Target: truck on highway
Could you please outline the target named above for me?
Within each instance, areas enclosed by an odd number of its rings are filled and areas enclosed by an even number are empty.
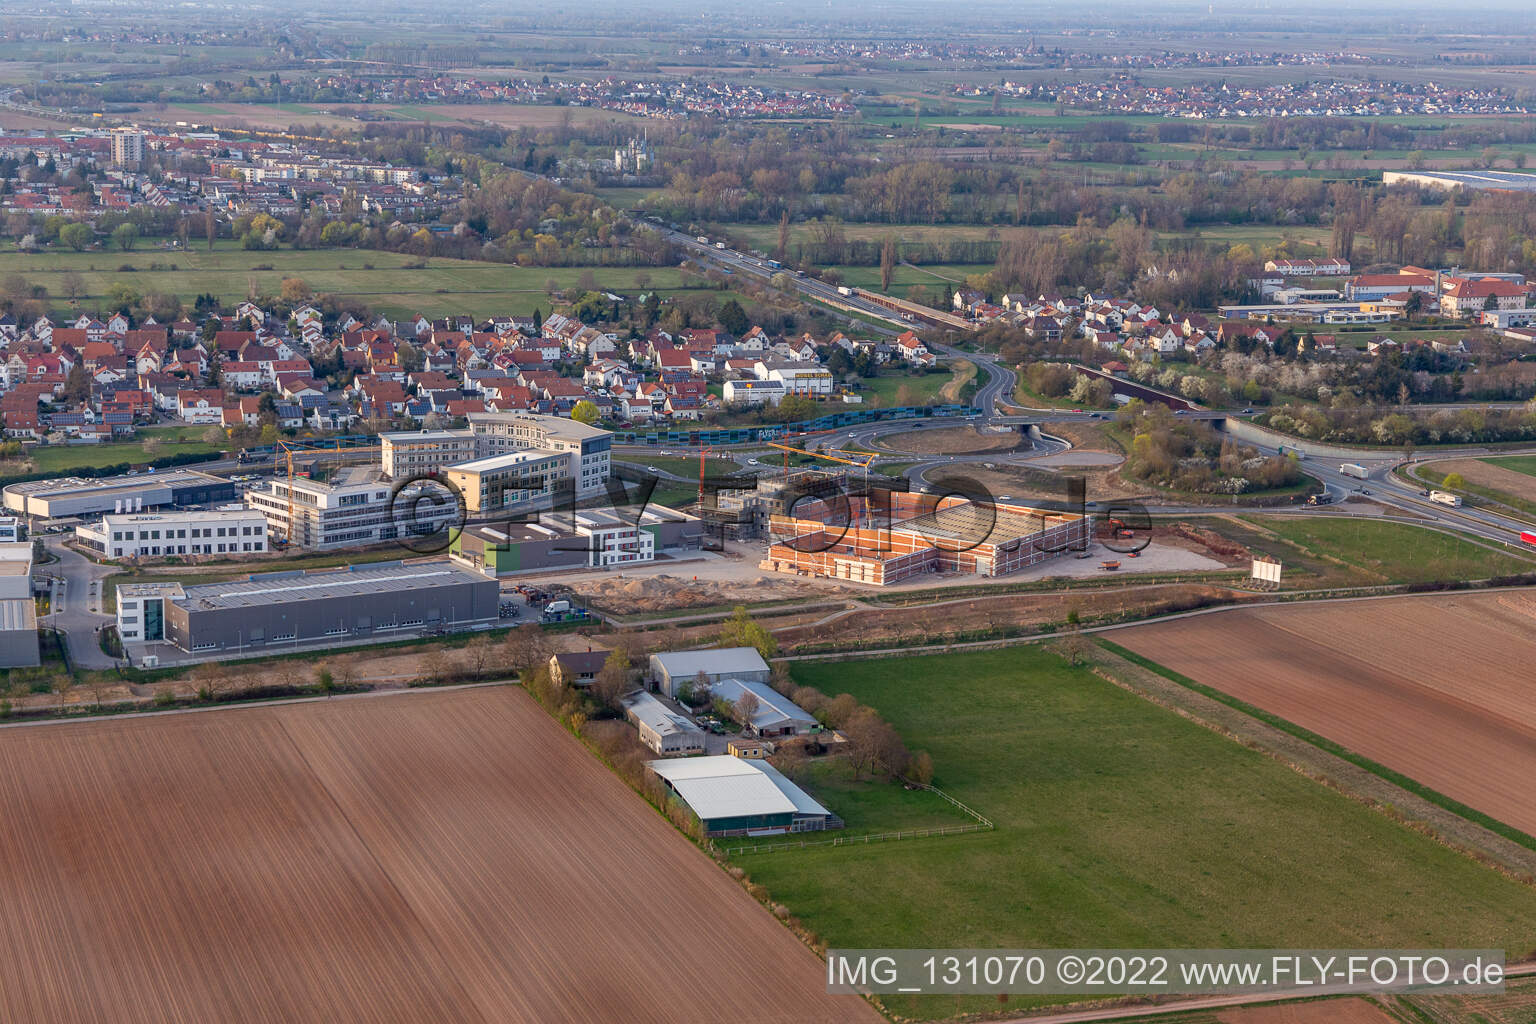
[[[1349,463],[1345,463],[1340,466],[1340,473],[1343,475],[1363,480],[1368,479],[1369,475],[1368,471],[1361,465]]]
[[[701,235],[696,237],[696,241],[701,244],[709,245],[709,237]]]
[[[1446,491],[1434,490],[1429,493],[1429,500],[1436,503],[1453,507],[1460,507],[1464,500],[1459,496]]]
[[[847,286],[839,286],[837,289],[837,293],[845,297],[852,297],[856,292],[856,290]]]

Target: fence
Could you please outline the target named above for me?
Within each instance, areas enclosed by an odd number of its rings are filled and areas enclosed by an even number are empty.
[[[979,415],[980,410],[969,405],[949,404],[945,405],[847,410],[797,422],[744,427],[730,427],[642,431],[626,430],[614,431],[613,443],[629,445],[717,445],[764,442],[795,434],[811,433],[888,420],[919,419],[937,417],[962,417]]]
[[[933,786],[924,784],[907,782],[909,786],[936,794],[974,820],[969,824],[936,826],[854,836],[838,836],[826,839],[757,843],[740,846],[723,846],[720,851],[728,856],[796,850],[819,847],[833,847],[863,845],[917,838],[937,837],[991,831],[995,829],[994,823],[985,816]]]

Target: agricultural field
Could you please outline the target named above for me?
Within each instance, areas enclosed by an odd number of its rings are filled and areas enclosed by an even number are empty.
[[[1367,998],[1352,997],[1265,1005],[1216,1008],[1157,1017],[1157,1024],[1396,1024],[1395,1018],[1387,1015],[1375,1001]]]
[[[1273,714],[1515,829],[1536,836],[1536,809],[1530,800],[1528,780],[1536,769],[1536,712],[1530,699],[1529,669],[1536,652],[1536,599],[1521,591],[1470,595],[1394,598],[1357,602],[1238,610],[1116,631],[1114,641],[1169,670]]]
[[[1536,514],[1536,456],[1508,456],[1478,459],[1470,458],[1433,462],[1419,468],[1419,474],[1425,479],[1441,485],[1450,474],[1460,474],[1464,484],[1453,489],[1465,496],[1485,499],[1487,503],[1502,505],[1507,509],[1530,516]]]
[[[794,665],[795,679],[830,694],[845,691],[875,708],[900,731],[908,746],[933,755],[936,786],[994,820],[998,830],[984,834],[740,857],[736,863],[833,947],[970,947],[1171,946],[1240,948],[1336,944],[1349,947],[1478,944],[1524,951],[1536,944],[1536,893],[1268,759],[1034,646],[979,653]],[[890,998],[887,1007],[904,1016],[928,1020],[999,1009],[995,999]],[[1030,1001],[1014,996],[1008,1008],[1026,1009]]]
[[[1274,546],[1270,553],[1287,562],[1287,548],[1301,554],[1310,567],[1327,576],[1341,571],[1358,583],[1408,583],[1487,578],[1536,571],[1536,562],[1499,551],[1457,536],[1404,523],[1373,520],[1359,516],[1309,515],[1303,517],[1249,517],[1248,522],[1279,538],[1287,547]]]
[[[536,308],[550,312],[549,284],[561,289],[575,287],[589,273],[601,287],[627,293],[637,293],[643,285],[669,295],[699,287],[696,278],[686,278],[675,267],[526,267],[435,257],[425,261],[409,254],[355,249],[246,251],[231,241],[222,241],[211,254],[203,244],[180,251],[146,247],[127,253],[111,251],[21,253],[11,249],[0,250],[0,277],[18,272],[32,285],[42,285],[57,302],[67,299],[65,273],[75,270],[82,278],[84,291],[78,300],[84,309],[103,308],[107,289],[118,283],[141,293],[160,292],[175,294],[188,304],[199,294],[211,293],[229,306],[244,300],[252,292],[277,295],[284,277],[301,277],[313,292],[352,297],[391,317],[442,316],[456,313],[528,315]]]
[[[514,1021],[621,1019],[650,1022],[828,1020],[879,1021],[873,1010],[856,998],[827,996],[817,957],[516,688],[496,687],[0,730],[0,801],[8,826],[0,836],[0,934],[11,954],[0,1016],[17,1020],[236,1021],[380,1019]],[[668,930],[664,959],[653,945],[669,913],[681,913],[687,926]]]

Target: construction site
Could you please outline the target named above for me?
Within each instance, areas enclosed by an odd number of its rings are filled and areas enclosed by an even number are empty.
[[[982,577],[1005,576],[1070,552],[1086,550],[1092,531],[1091,516],[1022,506],[979,502],[965,498],[883,491],[801,498],[789,511],[768,517],[769,547],[760,567],[766,570],[884,586],[903,582],[924,574],[974,574]]]

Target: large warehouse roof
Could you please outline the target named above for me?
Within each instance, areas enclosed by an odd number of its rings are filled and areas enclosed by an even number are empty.
[[[224,483],[223,479],[193,470],[170,470],[158,472],[87,479],[75,477],[62,477],[7,485],[6,491],[36,497],[53,497],[76,494],[129,492],[151,488],[201,484],[211,482]]]
[[[178,603],[196,609],[248,607],[335,597],[360,597],[390,591],[407,591],[418,587],[462,583],[487,583],[486,577],[440,562],[431,563],[375,565],[315,573],[285,572],[252,575],[247,581],[203,584],[185,587],[185,595]]]
[[[695,677],[701,671],[711,676],[759,673],[767,671],[768,667],[757,650],[752,647],[669,652],[652,655],[653,660],[666,671],[669,677],[679,681]]]
[[[1536,174],[1489,170],[1476,171],[1442,171],[1386,172],[1383,179],[1386,184],[1407,183],[1454,188],[1526,191],[1536,191]]]
[[[648,766],[669,783],[703,821],[764,815],[795,814],[828,816],[830,812],[765,761],[718,755],[673,760],[651,761]]]

